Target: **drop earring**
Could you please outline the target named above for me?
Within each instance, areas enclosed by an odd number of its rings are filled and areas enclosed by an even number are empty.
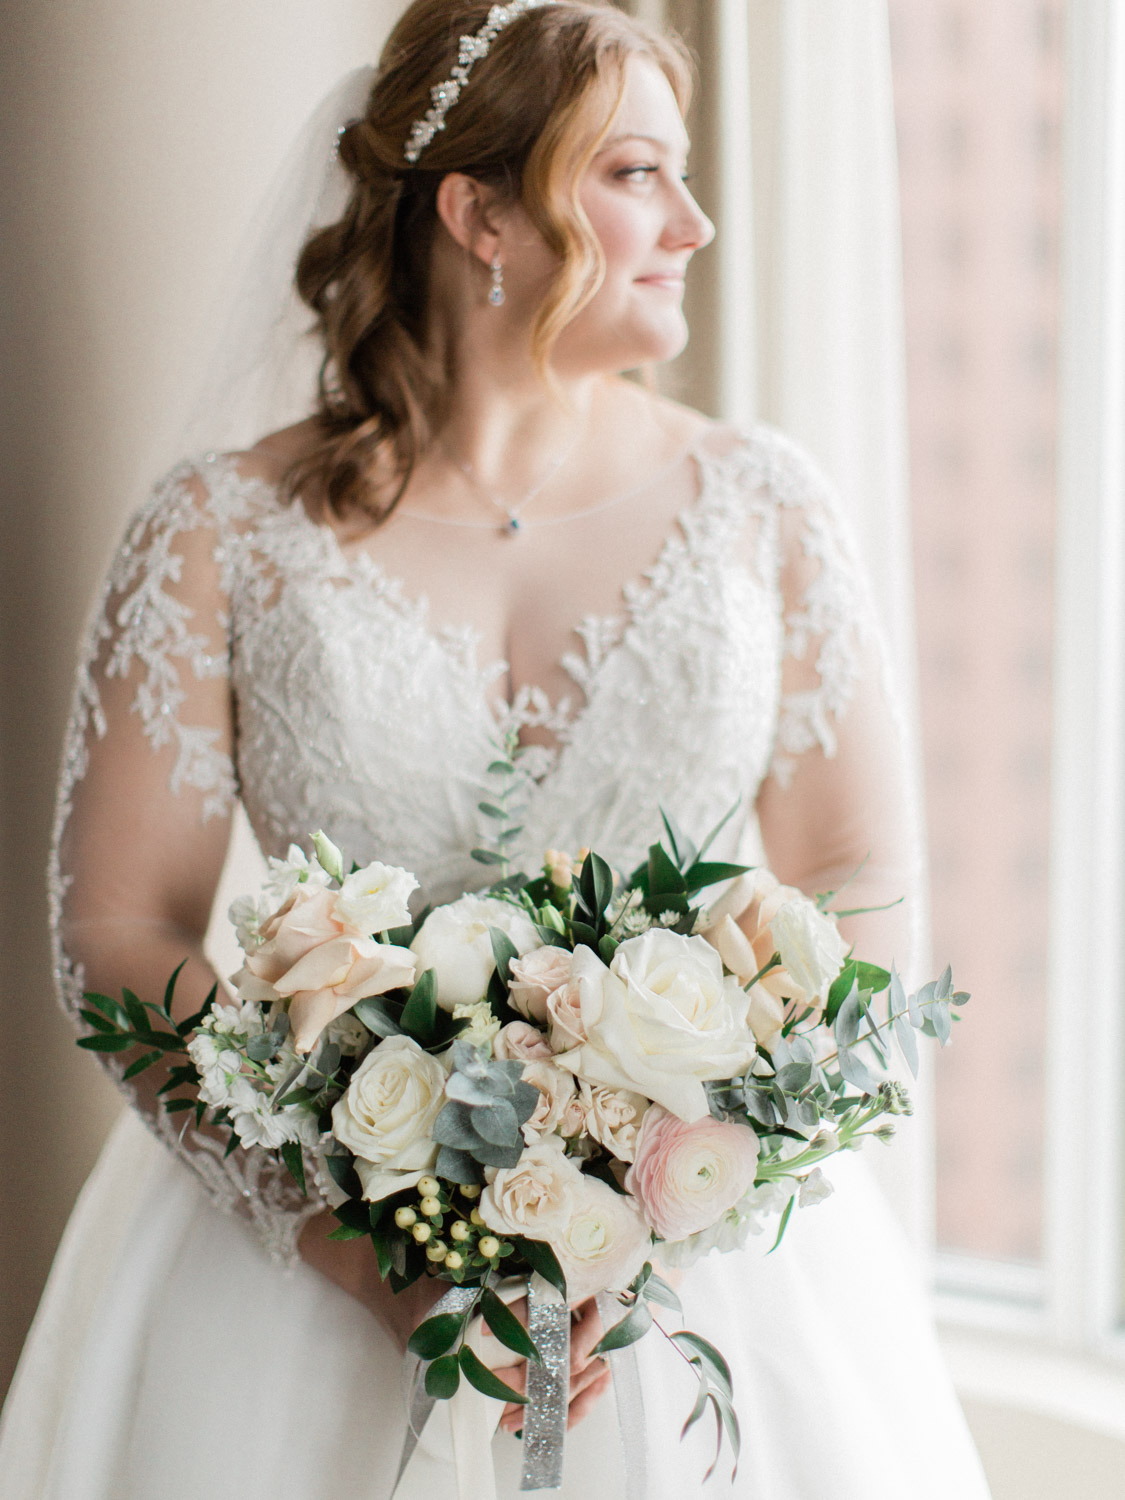
[[[503,284],[503,270],[498,254],[494,254],[490,263],[491,277],[491,283],[488,295],[489,304],[496,308],[503,305],[506,299]]]

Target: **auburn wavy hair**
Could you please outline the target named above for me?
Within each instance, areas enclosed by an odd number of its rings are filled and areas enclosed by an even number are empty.
[[[414,167],[402,155],[412,125],[430,107],[430,88],[447,77],[456,61],[459,38],[482,27],[491,6],[462,0],[414,0],[386,41],[364,115],[347,126],[339,140],[339,159],[354,182],[340,221],[314,232],[300,254],[295,278],[299,295],[315,315],[323,345],[314,444],[287,474],[287,490],[316,512],[365,517],[377,525],[390,515],[444,418],[449,375],[429,351],[427,331],[429,269],[437,225],[436,194],[445,173],[464,172],[522,207],[558,259],[558,270],[537,312],[531,334],[531,353],[544,375],[555,339],[598,290],[604,271],[601,248],[577,197],[582,173],[604,139],[624,91],[626,61],[639,53],[663,70],[683,112],[689,104],[692,74],[685,47],[600,0],[564,0],[525,12],[498,34],[486,58],[475,63],[469,83]]]

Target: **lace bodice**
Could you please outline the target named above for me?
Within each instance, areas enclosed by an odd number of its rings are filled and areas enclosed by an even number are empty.
[[[480,662],[472,629],[432,626],[427,608],[365,553],[348,555],[333,533],[230,458],[211,455],[173,470],[133,522],[115,558],[83,652],[66,749],[52,877],[58,972],[64,1002],[73,1011],[93,964],[99,988],[139,987],[126,962],[141,951],[144,921],[100,890],[112,831],[105,800],[126,794],[137,840],[166,836],[222,842],[235,797],[240,796],[264,853],[280,855],[319,827],[360,863],[376,858],[414,870],[428,900],[447,900],[489,878],[468,852],[488,838],[478,809],[503,730],[533,725],[552,731],[553,743],[522,756],[523,806],[515,862],[537,867],[545,847],[595,846],[620,869],[632,867],[658,832],[658,808],[667,808],[690,830],[705,830],[738,801],[721,853],[753,847],[766,786],[776,807],[804,793],[809,809],[819,806],[799,767],[838,760],[839,736],[875,672],[870,609],[855,552],[830,487],[808,458],[779,433],[758,426],[720,457],[696,449],[697,493],[644,578],[623,585],[620,613],[575,622],[575,648],[562,662],[575,690],[562,702],[528,686],[498,710],[492,688],[507,666]],[[276,1254],[288,1254],[308,1205],[253,1151],[229,1157],[198,1131],[179,1139],[164,1122],[165,1138],[206,1177],[218,1202],[250,1213]],[[855,821],[853,772],[873,739],[869,712],[861,711],[848,775],[826,794],[841,829]]]

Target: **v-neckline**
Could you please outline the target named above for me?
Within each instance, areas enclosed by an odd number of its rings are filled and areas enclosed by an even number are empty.
[[[475,684],[486,724],[494,734],[531,725],[546,728],[556,742],[550,745],[527,744],[524,753],[534,750],[545,761],[543,775],[533,774],[533,780],[542,781],[581,727],[608,663],[622,650],[628,633],[666,592],[677,575],[677,564],[692,557],[701,524],[724,492],[715,475],[745,451],[746,434],[722,455],[706,452],[707,431],[686,448],[680,460],[664,472],[674,473],[680,462],[693,462],[697,473],[696,495],[677,511],[652,564],[620,585],[621,608],[613,614],[588,614],[574,624],[568,634],[581,642],[581,651],[565,650],[555,661],[583,699],[574,708],[569,693],[553,700],[538,683],[523,683],[499,699],[488,690],[494,680],[511,672],[507,658],[498,658],[482,665],[479,659],[480,629],[469,622],[433,624],[428,593],[409,593],[402,577],[388,571],[368,550],[346,551],[337,532],[328,524],[314,520],[298,500],[290,503],[297,520],[318,543],[331,575],[366,590],[413,627],[423,639],[440,648]],[[277,502],[279,487],[261,476],[241,476],[228,458],[238,482],[261,488]]]

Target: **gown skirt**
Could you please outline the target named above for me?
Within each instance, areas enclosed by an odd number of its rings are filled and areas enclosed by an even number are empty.
[[[402,1361],[376,1320],[314,1270],[271,1262],[246,1224],[213,1208],[198,1180],[127,1110],[115,1127],[67,1228],[11,1391],[0,1431],[0,1500],[389,1500],[406,1427]],[[694,1399],[695,1379],[674,1349],[654,1329],[637,1347],[646,1416],[648,1500],[729,1496],[757,1500],[987,1500],[987,1487],[938,1350],[912,1253],[865,1163],[851,1154],[833,1161],[834,1196],[794,1214],[781,1248],[769,1255],[770,1235],[753,1238],[743,1252],[707,1256],[683,1275],[684,1324],[714,1342],[730,1361],[744,1445],[734,1481],[728,1447],[705,1487],[715,1428],[706,1416],[681,1443],[679,1431]],[[623,1500],[626,1480],[611,1394],[568,1437],[562,1500]],[[448,1418],[439,1403],[398,1493],[402,1500],[455,1500]],[[521,1441],[500,1431],[492,1441],[499,1497],[518,1495]]]

